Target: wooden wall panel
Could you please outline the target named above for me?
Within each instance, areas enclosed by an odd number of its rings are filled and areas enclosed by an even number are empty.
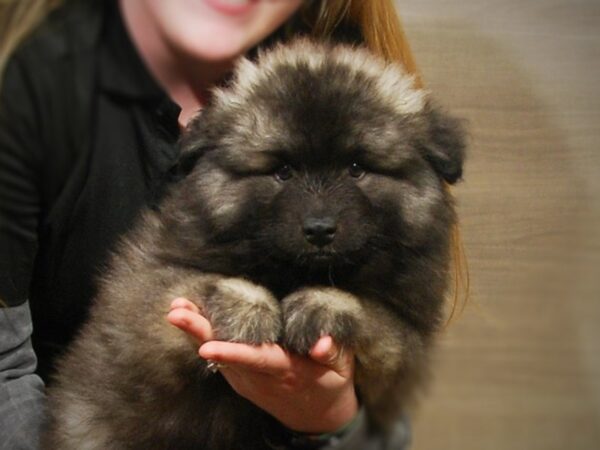
[[[470,152],[463,183],[456,190],[472,284],[471,300],[462,316],[443,332],[435,363],[435,381],[414,420],[414,450],[560,450],[590,450],[600,448],[600,86],[600,2],[593,0],[462,0],[398,0],[397,5],[427,86],[450,111],[469,120]]]

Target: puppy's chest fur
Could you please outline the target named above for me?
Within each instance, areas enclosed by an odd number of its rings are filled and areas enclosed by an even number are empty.
[[[122,242],[100,284],[99,293],[87,323],[58,366],[57,376],[50,392],[50,421],[43,441],[46,449],[135,449],[202,448],[218,450],[265,449],[265,440],[281,440],[286,433],[273,418],[234,392],[220,374],[212,374],[197,356],[197,344],[165,320],[172,299],[183,296],[196,303],[210,322],[216,339],[254,344],[276,342],[292,352],[305,356],[322,335],[331,335],[337,343],[356,354],[355,384],[361,401],[373,423],[385,430],[402,412],[426,376],[428,347],[440,320],[448,270],[450,234],[454,221],[452,200],[441,184],[455,182],[462,168],[463,142],[457,124],[427,103],[422,92],[410,87],[411,79],[362,50],[322,46],[303,41],[241,64],[231,88],[216,93],[214,104],[191,125],[181,145],[184,176],[157,211],[148,211]],[[342,152],[332,176],[346,187],[326,190],[326,178],[305,197],[297,195],[304,171],[293,154],[299,139],[309,147],[315,141],[293,127],[294,114],[286,115],[287,105],[300,101],[304,115],[315,108],[327,122],[321,126],[322,141]],[[342,105],[359,105],[346,114],[328,101],[325,105],[294,90],[299,84],[316,88],[328,82],[323,72],[334,74],[346,83]],[[355,129],[348,139],[338,130]],[[386,137],[356,144],[370,136]],[[369,95],[359,94],[366,85]],[[320,87],[324,95],[332,89]]]

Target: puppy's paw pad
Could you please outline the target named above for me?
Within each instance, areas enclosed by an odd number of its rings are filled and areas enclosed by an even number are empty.
[[[281,334],[281,312],[278,302],[267,289],[240,278],[224,278],[219,280],[214,284],[214,288],[205,302],[216,339],[222,340],[247,343],[256,345],[267,342],[276,342]]]
[[[351,295],[335,289],[325,288],[311,288],[296,292],[285,298],[282,303],[284,322],[284,346],[290,350],[302,354],[307,354],[321,336],[330,335],[340,345],[354,348],[359,334],[361,308],[356,298]]]

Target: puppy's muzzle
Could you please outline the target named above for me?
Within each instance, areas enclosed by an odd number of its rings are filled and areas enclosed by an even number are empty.
[[[323,247],[333,242],[337,229],[337,225],[336,220],[332,217],[307,217],[303,223],[303,232],[305,237],[308,242],[318,247]]]

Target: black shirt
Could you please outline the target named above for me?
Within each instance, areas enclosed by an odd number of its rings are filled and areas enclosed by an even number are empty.
[[[95,292],[94,281],[106,262],[111,248],[123,233],[130,228],[143,207],[155,205],[171,179],[170,174],[178,155],[177,141],[180,133],[178,118],[180,110],[150,75],[127,33],[114,0],[72,0],[54,14],[15,53],[6,68],[0,94],[0,305],[20,306],[29,298],[34,324],[33,344],[38,358],[38,373],[47,380],[56,355],[65,348],[84,319]],[[395,431],[386,437],[371,433],[362,412],[358,424],[338,442],[297,443],[297,448],[391,449],[403,449],[407,439],[406,423],[400,421]],[[15,413],[23,420],[40,412],[41,402],[28,400],[33,388],[23,376],[17,387],[0,386],[0,393],[13,392],[0,416],[0,423],[6,423]],[[336,40],[358,42],[361,36],[353,26],[339,32]],[[24,340],[10,351],[23,358],[9,358],[7,362],[27,360],[29,351]],[[19,307],[9,309],[23,315],[15,324],[27,331],[28,314]]]
[[[67,11],[60,11],[16,53],[6,71],[0,99],[0,226],[1,270],[0,299],[11,305],[17,305],[29,298],[34,322],[33,344],[39,359],[38,372],[46,379],[55,355],[66,346],[85,316],[95,292],[95,279],[119,236],[131,227],[142,207],[156,203],[164,189],[170,169],[177,158],[178,121],[179,109],[149,74],[128,36],[115,2],[85,1],[76,3]]]
[[[148,71],[128,35],[115,0],[70,0],[50,17],[14,54],[6,68],[0,94],[0,305],[20,306],[29,298],[34,324],[33,344],[39,359],[38,373],[47,380],[53,359],[68,343],[85,317],[95,293],[95,280],[119,236],[131,226],[142,207],[155,205],[164,189],[177,156],[179,106],[172,101]],[[362,42],[359,30],[350,23],[336,29],[333,41]],[[284,38],[286,27],[281,27],[260,45],[267,46]],[[299,18],[292,26],[298,34],[309,31]]]

